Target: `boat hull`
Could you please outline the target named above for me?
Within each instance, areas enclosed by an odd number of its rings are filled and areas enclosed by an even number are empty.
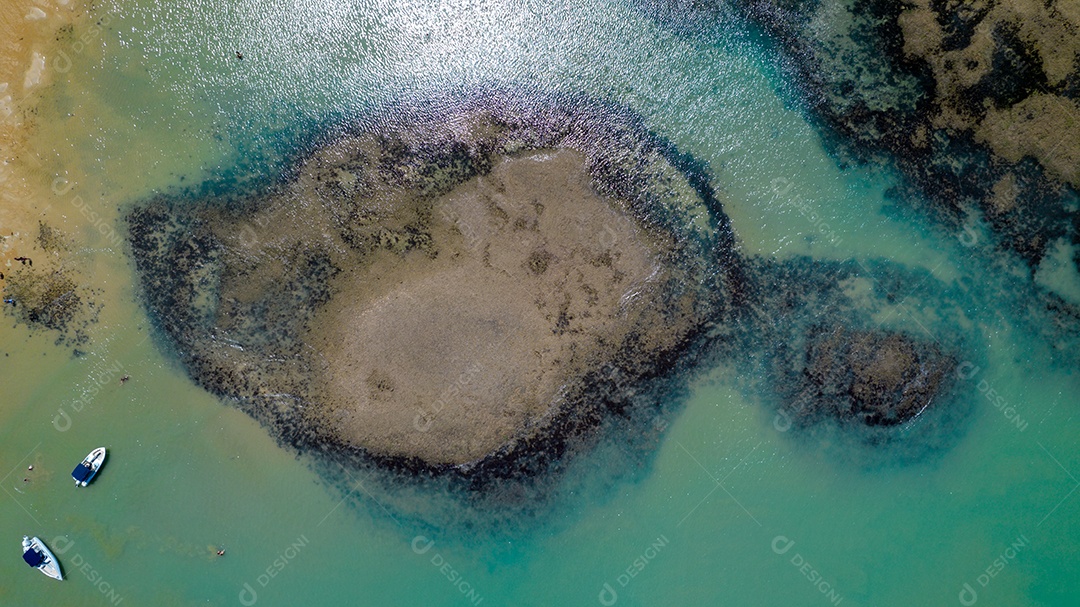
[[[99,447],[90,452],[76,468],[72,471],[72,476],[75,481],[76,486],[86,487],[97,473],[105,459],[106,451],[105,447]]]
[[[53,554],[44,543],[36,536],[32,538],[24,536],[22,543],[24,554],[28,551],[34,550],[44,557],[44,560],[34,567],[47,576],[60,581],[64,579],[60,568],[59,563]]]

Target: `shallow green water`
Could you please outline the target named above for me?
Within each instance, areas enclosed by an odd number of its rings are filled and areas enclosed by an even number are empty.
[[[861,465],[870,446],[838,448],[796,440],[735,386],[730,370],[719,368],[700,376],[649,465],[609,490],[592,490],[556,507],[556,515],[496,540],[401,521],[368,496],[364,478],[356,478],[347,501],[323,485],[308,463],[279,448],[255,422],[195,387],[151,338],[124,250],[72,214],[67,228],[87,235],[81,255],[105,305],[85,358],[3,323],[0,532],[11,548],[0,557],[0,605],[288,605],[309,604],[432,605],[781,605],[944,605],[960,603],[967,583],[981,605],[1074,605],[1080,598],[1074,569],[1080,516],[1077,399],[1080,382],[1032,332],[1009,274],[956,237],[890,205],[888,171],[837,168],[810,126],[778,97],[768,56],[734,25],[697,38],[682,36],[621,3],[448,2],[196,3],[186,7],[145,0],[108,3],[98,10],[108,28],[49,94],[36,147],[55,152],[41,170],[44,182],[63,175],[79,185],[51,203],[65,206],[79,194],[119,230],[117,208],[162,190],[226,174],[238,180],[273,163],[282,138],[326,117],[356,112],[409,94],[465,84],[539,85],[589,93],[641,111],[650,128],[708,164],[747,255],[839,259],[880,257],[927,269],[946,284],[962,283],[979,365],[958,387],[974,410],[949,449],[902,465]],[[60,585],[25,568],[15,547],[22,534],[38,534],[58,552],[68,580]],[[67,473],[87,451],[104,444],[110,460],[93,486],[75,492]],[[580,465],[580,476],[619,459],[611,447]],[[232,171],[238,156],[253,163]]]

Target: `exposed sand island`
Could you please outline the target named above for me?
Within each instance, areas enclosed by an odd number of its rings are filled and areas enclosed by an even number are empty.
[[[522,100],[487,97],[423,115],[380,122],[377,131],[344,134],[304,155],[287,181],[253,196],[151,201],[129,216],[136,261],[145,281],[150,308],[198,383],[237,402],[292,443],[359,451],[375,457],[430,465],[465,464],[526,449],[556,428],[595,426],[604,407],[623,408],[641,384],[672,372],[678,354],[700,337],[737,264],[727,219],[700,180],[673,165],[660,145],[616,113],[591,104],[519,106]]]
[[[329,366],[317,378],[321,421],[346,442],[382,453],[414,455],[430,461],[459,463],[476,459],[505,444],[522,430],[542,424],[563,385],[611,358],[632,331],[644,331],[639,347],[670,349],[689,327],[678,318],[668,321],[657,314],[658,287],[666,270],[661,255],[670,243],[653,241],[632,220],[593,191],[581,155],[568,149],[500,159],[488,175],[471,179],[434,202],[428,248],[403,255],[383,252],[370,266],[346,272],[335,282],[342,291],[312,323],[305,339],[325,354]]]

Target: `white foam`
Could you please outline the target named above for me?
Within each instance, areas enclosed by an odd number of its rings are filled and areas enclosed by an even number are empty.
[[[26,20],[34,21],[46,19],[47,15],[43,10],[37,7],[32,7],[29,12],[25,15]]]
[[[46,61],[44,55],[35,51],[32,55],[30,66],[26,72],[24,83],[24,88],[28,89],[38,85],[41,81],[46,65]]]

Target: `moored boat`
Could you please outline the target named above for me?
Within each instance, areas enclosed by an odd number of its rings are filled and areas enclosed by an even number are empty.
[[[38,537],[32,537],[24,536],[22,541],[24,561],[29,565],[39,570],[47,576],[57,580],[63,580],[62,573],[58,562],[52,553]]]
[[[80,464],[73,470],[72,475],[75,481],[76,486],[80,486],[85,487],[97,473],[103,463],[107,450],[103,447],[99,447],[88,454]]]

